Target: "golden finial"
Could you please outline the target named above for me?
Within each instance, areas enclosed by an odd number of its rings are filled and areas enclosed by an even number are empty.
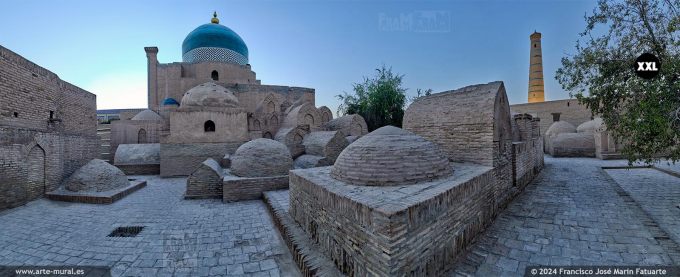
[[[213,15],[213,18],[211,19],[211,23],[218,24],[219,24],[219,18],[218,20],[216,10]]]

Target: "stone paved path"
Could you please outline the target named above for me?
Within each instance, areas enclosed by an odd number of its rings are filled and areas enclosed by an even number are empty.
[[[148,176],[148,186],[111,205],[96,205],[58,202],[41,199],[20,207],[0,213],[0,265],[97,265],[112,266],[113,276],[180,276],[237,275],[260,276],[294,276],[298,274],[287,249],[276,230],[262,201],[252,201],[224,204],[219,200],[182,200],[185,187],[185,178],[163,179]],[[107,236],[116,226],[146,225],[137,238],[112,238]]]
[[[626,198],[624,190],[602,170],[601,166],[624,166],[625,162],[578,158],[566,159],[554,159],[546,156],[546,167],[532,184],[501,213],[497,219],[457,264],[457,269],[450,275],[499,276],[522,276],[527,265],[645,265],[678,264],[677,241],[663,240],[664,231],[654,225],[652,219],[636,202]],[[649,182],[660,180],[677,190],[680,185],[680,179],[675,180],[669,179],[660,172],[648,171],[642,178],[650,178]],[[639,198],[644,201],[654,201],[652,194]],[[636,170],[622,173],[633,176],[641,172]],[[677,247],[669,250],[668,245]]]
[[[668,174],[662,173],[655,169],[642,168],[644,169],[608,169],[607,172],[654,220],[674,241],[680,242],[680,178]]]
[[[185,179],[163,179],[148,176],[149,183],[147,187],[111,205],[93,205],[57,202],[41,199],[11,210],[0,212],[0,265],[104,265],[113,267],[113,276],[192,275],[295,276],[299,275],[262,201],[252,201],[224,204],[218,200],[182,200]],[[680,216],[666,207],[679,198],[680,179],[651,169],[617,170],[601,170],[600,166],[625,166],[626,162],[589,159],[553,159],[546,156],[546,168],[524,192],[510,204],[456,265],[457,269],[449,275],[500,276],[522,276],[526,265],[665,264],[680,264],[677,247]],[[140,236],[133,238],[111,238],[107,236],[116,226],[146,225]]]

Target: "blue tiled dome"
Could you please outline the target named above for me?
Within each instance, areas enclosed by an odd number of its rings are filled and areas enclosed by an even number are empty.
[[[177,101],[173,98],[165,98],[162,103],[163,106],[174,105],[178,106],[180,105],[178,101]]]
[[[228,27],[219,24],[215,14],[212,23],[204,24],[198,27],[188,34],[183,42],[182,46],[183,62],[219,61],[233,63],[244,65],[248,63],[248,48],[240,36]]]

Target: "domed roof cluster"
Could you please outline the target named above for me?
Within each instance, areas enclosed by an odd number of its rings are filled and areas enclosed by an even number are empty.
[[[238,100],[231,91],[223,87],[212,82],[208,82],[189,89],[182,98],[180,106],[183,108],[188,107],[238,107]]]
[[[133,118],[132,116],[131,120],[148,120],[155,121],[162,120],[162,118],[155,112],[151,110],[147,109],[146,109],[136,114]]]
[[[405,185],[432,180],[451,175],[453,171],[447,156],[433,143],[408,131],[392,126],[384,126],[358,139],[343,150],[338,157],[331,171],[331,177],[355,185],[380,186]]]
[[[215,61],[226,62],[244,65],[248,64],[248,49],[242,38],[235,32],[229,28],[219,24],[216,13],[210,23],[201,25],[188,34],[182,45],[183,62]]]
[[[262,177],[287,175],[289,170],[292,168],[293,162],[291,155],[287,147],[282,143],[275,140],[259,138],[248,142],[240,146],[231,157],[231,165],[230,169],[232,174],[242,177]]]

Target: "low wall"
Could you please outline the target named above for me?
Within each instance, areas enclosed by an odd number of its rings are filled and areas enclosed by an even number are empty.
[[[126,175],[156,175],[160,174],[160,165],[158,164],[151,164],[147,165],[116,165],[116,168],[117,167],[123,171]]]
[[[161,143],[160,157],[160,177],[186,176],[190,175],[202,162],[209,158],[219,161],[228,153],[234,153],[237,148],[243,143],[241,142],[233,142],[229,143],[207,143],[181,144]]]
[[[282,176],[249,178],[243,178],[227,176],[224,180],[222,198],[224,202],[261,199],[263,192],[284,189],[288,188],[289,179],[287,175]]]

